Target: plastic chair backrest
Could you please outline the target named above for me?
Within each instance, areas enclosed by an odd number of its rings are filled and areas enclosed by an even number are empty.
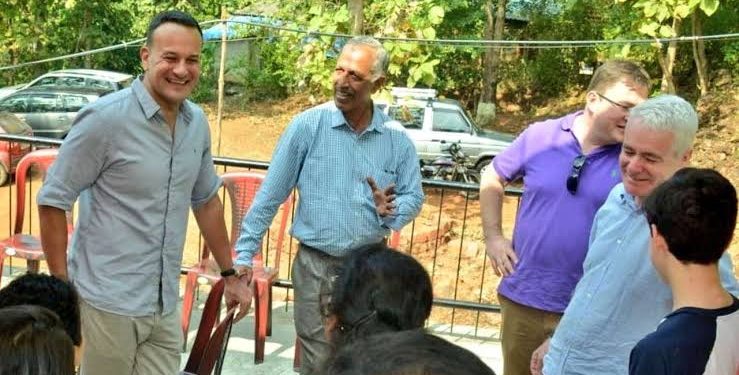
[[[217,319],[221,304],[225,283],[223,279],[221,279],[214,284],[207,298],[203,311],[195,340],[186,365],[183,371],[191,373],[200,373],[199,370],[203,364],[203,360],[206,353],[211,346],[210,341],[212,340],[211,333]],[[231,318],[223,320],[222,324],[228,320],[228,327],[234,315],[230,314]]]
[[[29,172],[32,166],[36,166],[42,171],[44,179],[48,170],[58,155],[58,149],[42,149],[30,152],[26,155],[18,162],[15,173],[16,187],[16,216],[14,228],[14,234],[22,233],[24,224],[26,188],[26,183],[30,176]],[[68,226],[70,223],[71,219],[68,215]]]
[[[215,374],[220,374],[226,352],[235,313],[235,309],[229,310],[224,318],[218,325],[211,336],[204,351],[201,362],[196,373],[202,375],[209,375],[216,369]]]
[[[264,174],[253,172],[230,172],[222,175],[223,182],[231,201],[231,247],[233,252],[235,243],[240,235],[242,221],[248,212],[265,177]],[[280,218],[279,231],[275,247],[276,251],[274,259],[274,264],[279,268],[280,256],[285,236],[285,231],[293,200],[293,194],[291,193],[282,205],[282,214]],[[260,251],[255,257],[255,264],[262,263],[262,255]]]

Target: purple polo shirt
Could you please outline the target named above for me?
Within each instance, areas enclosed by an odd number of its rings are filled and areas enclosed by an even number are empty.
[[[498,175],[509,181],[523,176],[524,182],[524,191],[518,212],[512,242],[519,261],[512,275],[503,278],[497,292],[518,303],[542,310],[560,313],[564,311],[583,272],[583,263],[587,250],[591,227],[596,211],[604,202],[612,188],[621,181],[618,159],[621,144],[600,147],[591,151],[581,171],[577,193],[573,195],[566,189],[566,181],[572,169],[572,161],[583,152],[571,129],[575,119],[582,111],[561,117],[532,124],[502,153],[497,156],[492,163]]]

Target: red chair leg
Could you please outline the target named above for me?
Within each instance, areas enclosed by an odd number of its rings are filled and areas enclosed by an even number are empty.
[[[197,276],[197,272],[190,271],[187,275],[185,290],[183,298],[182,309],[181,324],[183,336],[183,346],[182,351],[185,352],[187,347],[187,338],[196,291]]]
[[[6,256],[5,251],[3,248],[1,251],[0,249],[0,279],[2,278],[3,272],[4,260]]]
[[[266,280],[258,279],[255,282],[254,296],[255,306],[255,363],[261,363],[264,361],[266,337],[267,335],[267,326],[268,300],[267,302],[269,284]]]
[[[299,372],[301,367],[301,351],[302,353],[300,341],[297,337],[295,341],[294,359],[293,364],[293,368],[295,372]]]
[[[267,285],[267,292],[268,296],[267,299],[268,303],[267,316],[267,328],[266,335],[270,337],[272,336],[272,297],[273,297],[272,293],[272,289],[271,285]]]

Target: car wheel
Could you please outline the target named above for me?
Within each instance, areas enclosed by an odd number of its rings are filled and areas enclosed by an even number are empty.
[[[0,165],[0,186],[4,186],[9,180],[9,174],[6,168],[2,165]]]

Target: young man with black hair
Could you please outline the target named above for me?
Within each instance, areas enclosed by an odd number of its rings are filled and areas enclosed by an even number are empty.
[[[37,197],[42,243],[51,274],[60,278],[72,280],[81,296],[82,333],[85,343],[81,366],[81,374],[172,374],[178,371],[182,344],[178,298],[180,270],[190,208],[226,281],[225,296],[228,306],[241,305],[237,320],[248,312],[251,296],[248,277],[241,277],[233,268],[222,203],[217,193],[222,185],[213,165],[208,122],[203,110],[187,99],[199,80],[202,33],[197,21],[188,14],[177,11],[165,11],[155,16],[149,24],[146,44],[139,50],[144,73],[128,88],[106,96],[80,111]],[[67,228],[65,212],[70,210],[79,196],[78,221],[67,256]]]
[[[731,241],[737,218],[737,191],[727,179],[714,170],[686,168],[677,172],[672,178],[656,189],[644,202],[644,209],[651,232],[650,249],[652,262],[661,277],[671,288],[673,299],[673,310],[659,325],[656,331],[643,338],[630,353],[629,374],[739,374],[739,301],[722,286],[717,264]]]

